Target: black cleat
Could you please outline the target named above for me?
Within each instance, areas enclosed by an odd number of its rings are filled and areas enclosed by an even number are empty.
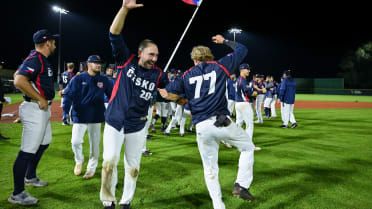
[[[249,189],[244,188],[239,185],[239,183],[235,183],[234,185],[234,189],[232,193],[234,196],[239,197],[245,200],[249,200],[252,201],[256,198],[251,194],[250,195]]]
[[[290,128],[296,128],[297,127],[297,123],[293,123]]]
[[[109,206],[105,206],[104,209],[115,209],[115,204],[113,201],[112,204]]]
[[[163,134],[166,136],[170,136],[170,134],[168,133]]]
[[[120,204],[120,209],[131,209],[130,204]]]
[[[288,128],[288,126],[287,125],[284,125],[280,126],[280,128]]]
[[[151,156],[153,153],[148,150],[146,150],[142,152],[142,155],[147,156]]]

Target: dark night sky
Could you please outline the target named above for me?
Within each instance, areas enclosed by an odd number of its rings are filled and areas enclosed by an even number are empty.
[[[272,5],[268,2],[260,5],[251,5],[250,1],[230,1],[204,0],[171,65],[171,66],[185,70],[192,66],[189,54],[193,46],[202,44],[210,47],[216,58],[220,58],[230,51],[228,47],[216,45],[209,40],[212,36],[219,33],[232,40],[233,36],[226,31],[233,26],[243,29],[244,33],[236,36],[236,40],[246,45],[250,51],[244,61],[252,64],[254,73],[273,74],[278,78],[284,69],[291,68],[294,72],[295,77],[336,77],[339,69],[338,65],[341,57],[361,44],[372,39],[372,33],[368,31],[370,17],[367,5],[352,6],[348,5],[328,5],[312,3],[311,5],[302,4],[294,5]],[[34,0],[8,3],[2,1],[1,12],[1,20],[5,22],[0,33],[1,39],[0,61],[5,61],[5,68],[15,68],[33,47],[32,36],[35,31],[42,28],[47,28],[53,33],[58,33],[58,21],[59,15],[51,10],[52,5],[58,5],[70,11],[69,15],[63,15],[62,20],[62,60],[75,62],[84,61],[90,54],[99,54],[108,62],[113,62],[108,37],[109,27],[121,4],[121,0],[91,1],[57,0],[46,1]],[[159,45],[160,57],[157,65],[164,68],[171,54],[196,7],[184,3],[180,0],[143,0],[137,2],[144,3],[145,7],[133,10],[129,13],[124,30],[124,37],[131,51],[135,52],[140,41],[146,38],[154,40]],[[57,70],[57,54],[50,59]]]

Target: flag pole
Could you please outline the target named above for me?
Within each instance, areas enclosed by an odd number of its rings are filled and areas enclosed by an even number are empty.
[[[174,50],[167,64],[166,65],[165,69],[164,67],[164,72],[166,72],[174,56],[186,33],[194,18],[202,2],[202,1],[199,2],[201,3],[197,5],[197,7],[194,12],[188,24],[183,33]]]

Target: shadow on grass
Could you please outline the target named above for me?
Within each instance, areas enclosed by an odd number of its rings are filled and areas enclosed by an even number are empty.
[[[172,205],[172,208],[212,208],[212,203],[208,193],[195,193],[191,194],[188,194],[166,199],[161,199],[151,202],[151,207],[154,208],[164,208],[164,203],[167,203],[168,205]]]

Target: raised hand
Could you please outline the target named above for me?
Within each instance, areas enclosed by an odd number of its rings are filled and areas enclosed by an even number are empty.
[[[132,9],[141,7],[145,6],[142,4],[138,4],[137,5],[136,0],[123,0],[122,8],[123,7],[127,9]]]
[[[212,41],[215,43],[219,44],[223,44],[224,39],[225,40],[223,36],[218,34],[218,35],[212,37]]]

